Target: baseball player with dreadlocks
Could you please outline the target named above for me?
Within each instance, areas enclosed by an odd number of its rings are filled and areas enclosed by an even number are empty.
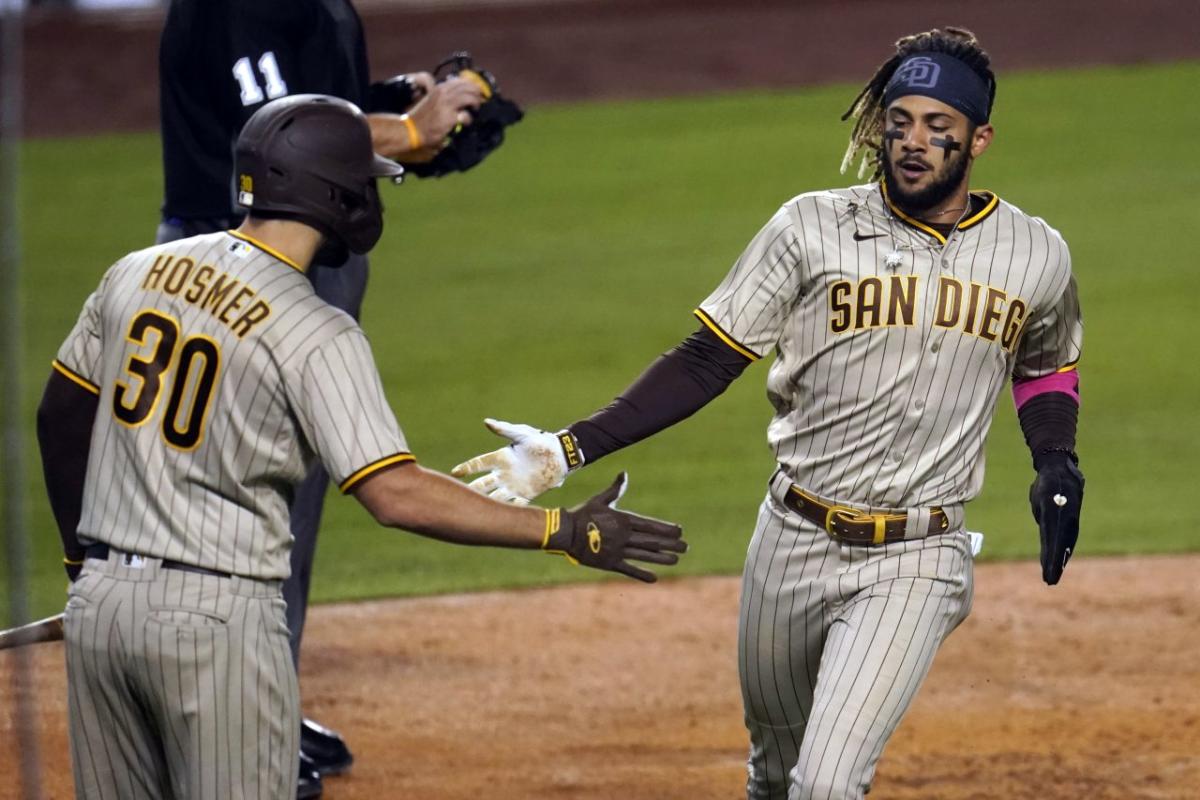
[[[720,285],[696,310],[700,329],[656,361],[610,405],[557,433],[488,420],[490,428],[513,443],[455,467],[459,477],[484,471],[471,485],[495,497],[523,502],[560,483],[569,472],[690,416],[722,392],[749,364],[774,351],[766,389],[776,412],[767,436],[778,463],[758,515],[744,570],[739,625],[739,669],[750,744],[747,792],[749,798],[861,798],[868,791],[882,750],[915,696],[941,643],[969,613],[973,590],[972,541],[964,526],[963,506],[980,492],[983,476],[983,445],[999,394],[1009,380],[1036,474],[1029,497],[1040,530],[1042,579],[1057,584],[1075,547],[1084,482],[1074,453],[1082,327],[1067,246],[1056,230],[988,192],[968,190],[972,165],[991,145],[995,82],[988,57],[970,31],[946,27],[903,38],[845,114],[856,120],[843,169],[861,153],[877,180],[861,186],[802,194],[785,203],[754,238]]]

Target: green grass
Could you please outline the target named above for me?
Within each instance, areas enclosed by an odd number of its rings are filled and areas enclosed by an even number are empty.
[[[751,236],[780,203],[797,192],[849,183],[837,170],[848,129],[836,122],[851,89],[835,88],[533,109],[500,153],[472,174],[386,189],[388,230],[376,253],[364,319],[395,411],[422,463],[442,469],[497,443],[479,422],[488,415],[556,428],[590,412],[626,385],[649,360],[695,328],[690,311],[714,286]],[[978,164],[974,182],[1059,227],[1072,247],[1086,320],[1080,453],[1089,482],[1080,555],[1191,550],[1200,547],[1200,535],[1186,511],[1191,479],[1200,473],[1197,357],[1193,330],[1200,278],[1190,238],[1199,224],[1200,170],[1193,155],[1200,110],[1193,100],[1200,64],[1010,76],[1002,81],[993,149]],[[156,135],[28,142],[24,147],[22,196],[32,524],[36,542],[34,611],[47,614],[61,606],[63,581],[32,438],[32,410],[58,343],[108,262],[152,240],[161,174]],[[693,549],[674,574],[737,573],[772,463],[763,434],[771,413],[764,394],[765,365],[756,365],[721,399],[687,422],[578,474],[546,502],[573,503],[600,488],[621,468],[632,474],[628,506],[683,522]],[[590,579],[597,576],[538,555],[456,548],[377,528],[352,500],[330,497],[312,591],[317,600],[438,592]],[[969,525],[988,534],[984,558],[1030,557],[1038,541],[1025,499],[1031,471],[1010,402],[1005,396],[990,440],[987,486],[969,511]]]

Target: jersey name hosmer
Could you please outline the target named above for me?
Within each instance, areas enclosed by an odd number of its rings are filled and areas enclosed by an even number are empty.
[[[1000,344],[1005,352],[1012,352],[1018,341],[1028,308],[1028,302],[1023,298],[1012,296],[1003,289],[974,282],[965,283],[949,276],[940,276],[937,283],[935,310],[931,323],[934,327],[958,331]],[[920,298],[920,275],[895,275],[890,277],[869,276],[857,281],[837,280],[829,285],[829,329],[834,335],[885,327],[913,327]]]
[[[208,311],[219,321],[228,326],[238,338],[242,338],[271,314],[271,306],[263,299],[255,299],[256,291],[209,264],[197,264],[193,258],[161,254],[154,259],[141,284],[141,289],[162,291],[167,294],[180,297],[187,302]]]

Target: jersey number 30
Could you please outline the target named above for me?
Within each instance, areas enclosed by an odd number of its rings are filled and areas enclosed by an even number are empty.
[[[137,381],[136,390],[129,382],[117,380],[113,397],[113,412],[117,419],[131,427],[141,426],[155,413],[166,380],[171,384],[162,423],[162,436],[171,447],[189,451],[198,446],[202,437],[219,368],[219,351],[215,340],[205,336],[191,336],[180,341],[179,325],[174,319],[152,310],[144,310],[133,319],[126,338],[142,350],[131,354],[124,370]]]

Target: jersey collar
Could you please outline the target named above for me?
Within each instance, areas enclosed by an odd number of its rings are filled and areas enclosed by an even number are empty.
[[[885,181],[881,179],[879,185],[885,205],[894,216],[907,225],[935,238],[941,244],[946,244],[946,237],[933,228],[917,219],[908,215],[892,202],[888,194]],[[956,230],[963,231],[978,224],[991,215],[998,206],[999,198],[994,192],[983,190],[970,193],[981,198],[986,202],[980,211],[958,223]]]
[[[304,272],[303,268],[293,260],[277,250],[272,248],[256,239],[239,231],[233,230],[227,230],[228,234],[238,239],[246,242],[279,260],[291,267],[299,271]]]

